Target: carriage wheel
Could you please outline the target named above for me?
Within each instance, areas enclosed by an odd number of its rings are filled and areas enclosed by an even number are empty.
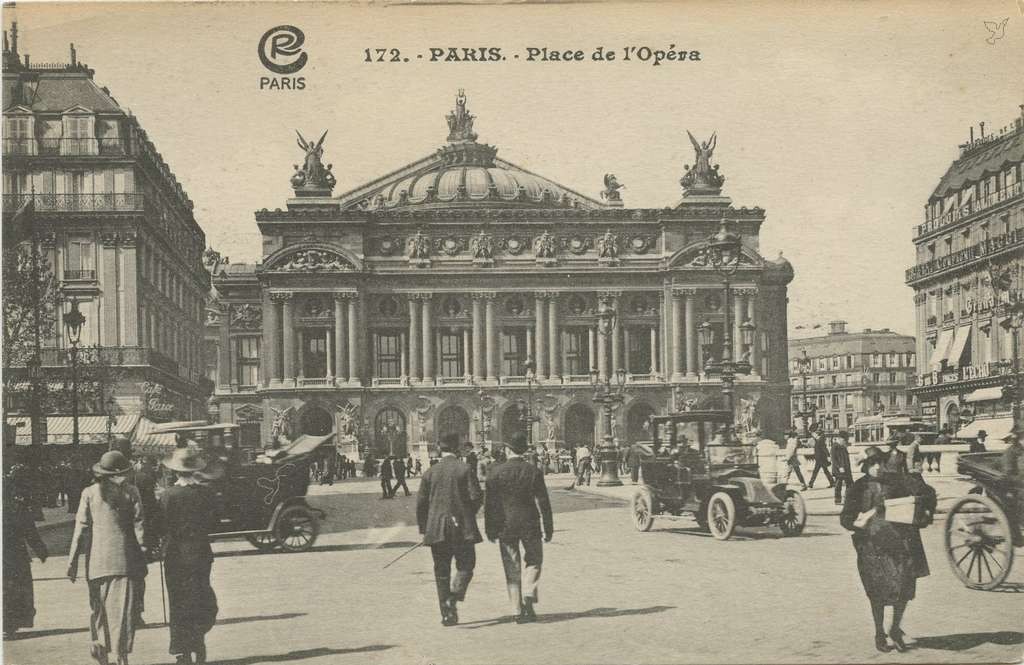
[[[784,536],[796,536],[801,534],[805,526],[807,514],[804,500],[800,494],[794,490],[787,490],[784,508],[785,512],[779,522],[780,527]]]
[[[710,532],[716,539],[727,540],[734,532],[736,524],[736,511],[735,502],[727,492],[716,492],[709,501],[707,511],[707,521]]]
[[[273,550],[278,546],[278,541],[273,533],[268,532],[256,535],[249,535],[245,536],[246,540],[257,549],[264,552],[268,552]]]
[[[316,517],[310,510],[303,506],[292,506],[282,510],[277,520],[274,531],[283,550],[290,552],[301,552],[308,551],[313,545],[319,533],[319,523]]]
[[[643,488],[638,490],[634,495],[632,505],[632,512],[635,528],[641,532],[646,532],[650,530],[654,522],[653,507],[653,497],[649,489]]]
[[[1014,553],[1011,526],[1005,512],[991,497],[971,494],[960,498],[951,508],[945,524],[945,542],[947,557],[954,572],[964,585],[973,589],[991,590],[1000,585],[1010,573]]]

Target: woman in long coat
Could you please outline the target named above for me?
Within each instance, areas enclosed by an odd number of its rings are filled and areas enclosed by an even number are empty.
[[[90,626],[93,658],[102,665],[108,664],[108,654],[114,654],[119,665],[128,665],[128,654],[132,651],[135,629],[134,622],[137,580],[145,575],[146,567],[145,555],[140,543],[144,542],[143,511],[138,491],[125,480],[130,467],[128,461],[119,451],[107,451],[92,469],[97,481],[82,491],[71,546],[67,576],[73,582],[77,579],[79,555],[86,554],[85,572],[88,585],[91,613]]]
[[[197,452],[187,448],[177,448],[172,455],[163,461],[164,466],[177,474],[178,478],[174,485],[165,490],[160,499],[164,526],[164,557],[169,608],[170,638],[169,652],[176,657],[177,665],[201,665],[206,662],[205,636],[215,623],[218,610],[215,594],[209,582],[213,558],[208,535],[215,519],[213,494],[199,474],[207,465]]]
[[[3,492],[3,639],[11,639],[19,629],[33,626],[35,612],[34,603],[34,593],[29,548],[36,553],[42,563],[46,561],[48,552],[36,529],[29,500],[30,491],[26,481],[24,466],[15,465],[5,479]]]
[[[857,556],[857,567],[866,594],[870,602],[875,630],[875,646],[881,652],[890,652],[884,627],[884,607],[893,606],[892,624],[888,634],[897,650],[902,652],[907,649],[901,624],[908,602],[916,596],[916,578],[927,576],[930,572],[917,526],[887,521],[885,517],[885,499],[903,497],[912,494],[904,475],[883,473],[886,456],[879,448],[872,446],[865,451],[862,467],[865,475],[854,482],[848,493],[839,519],[843,527],[853,532],[852,540]],[[924,485],[925,511],[934,511],[934,493],[927,494],[928,487]]]

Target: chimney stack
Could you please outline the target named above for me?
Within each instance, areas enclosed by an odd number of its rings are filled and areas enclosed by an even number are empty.
[[[985,138],[985,122],[983,121],[978,124],[980,124],[981,136],[982,139]]]
[[[970,129],[970,138],[969,143],[973,143],[974,141],[974,135],[973,126],[972,126],[968,129]]]
[[[72,66],[77,65],[77,58],[75,46],[72,42],[70,45],[70,61]]]
[[[846,326],[847,322],[842,320],[834,320],[829,322],[830,330],[829,335],[839,335],[846,334]]]
[[[18,46],[17,39],[18,35],[17,20],[12,22],[10,41],[11,39],[11,52],[17,55],[18,51]]]

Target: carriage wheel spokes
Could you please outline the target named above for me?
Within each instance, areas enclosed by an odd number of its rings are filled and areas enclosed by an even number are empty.
[[[955,574],[969,588],[990,590],[1002,583],[1008,575],[1012,564],[1013,553],[1010,524],[1001,506],[990,497],[972,494],[961,498],[951,508],[945,524],[945,542],[948,559]]]

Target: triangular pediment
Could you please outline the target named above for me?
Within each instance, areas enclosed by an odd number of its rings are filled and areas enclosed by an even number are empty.
[[[22,105],[15,105],[4,111],[4,115],[32,115],[33,111],[29,107]]]
[[[62,111],[62,115],[93,115],[94,111],[81,105],[77,104]]]

